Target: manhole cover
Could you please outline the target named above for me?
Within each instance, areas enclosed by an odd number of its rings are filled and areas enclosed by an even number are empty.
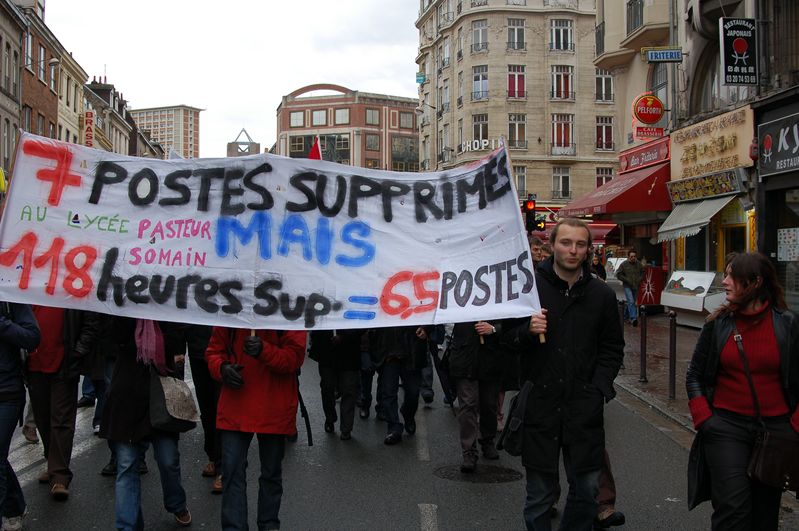
[[[443,479],[450,480],[474,483],[502,483],[520,480],[524,476],[518,471],[513,469],[492,465],[477,464],[476,472],[472,473],[462,473],[460,470],[460,465],[450,465],[439,467],[434,471],[434,475]]]

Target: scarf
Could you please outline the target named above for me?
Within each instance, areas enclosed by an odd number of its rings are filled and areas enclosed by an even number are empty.
[[[147,366],[154,366],[160,375],[166,375],[167,369],[165,359],[165,352],[163,336],[157,323],[153,320],[137,319],[135,334],[135,341],[137,348],[137,361]]]

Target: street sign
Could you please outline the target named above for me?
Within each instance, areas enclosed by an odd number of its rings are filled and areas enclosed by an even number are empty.
[[[664,136],[664,128],[658,127],[645,127],[638,126],[636,129],[636,137],[641,138],[658,138]]]
[[[665,109],[662,101],[656,96],[650,93],[644,93],[637,97],[633,104],[633,116],[639,121],[645,124],[649,125],[657,123],[663,116]]]
[[[422,72],[417,72],[416,75],[416,82],[417,84],[421,84],[425,83],[426,79],[426,75]]]
[[[674,62],[683,62],[683,53],[681,47],[643,47],[641,50],[642,57],[649,63]]]

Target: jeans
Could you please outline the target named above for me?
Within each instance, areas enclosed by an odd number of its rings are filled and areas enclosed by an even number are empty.
[[[589,531],[593,529],[593,521],[597,514],[598,505],[596,501],[597,496],[600,470],[578,473],[572,469],[569,457],[569,449],[564,447],[563,459],[569,485],[569,491],[565,508],[560,523],[559,529],[563,531]],[[556,491],[559,485],[558,473],[546,473],[526,468],[527,481],[526,486],[526,499],[523,513],[526,529],[530,531],[551,531],[550,507],[556,502]]]
[[[413,421],[417,411],[421,378],[421,371],[417,369],[410,369],[405,367],[405,361],[394,359],[384,363],[382,370],[382,404],[388,425],[388,433],[402,434],[404,426],[399,417],[400,412],[406,423]],[[398,412],[398,399],[400,380],[401,378],[404,391],[403,403]]]
[[[221,434],[222,448],[222,480],[223,486],[221,516],[222,531],[245,531],[249,530],[248,519],[246,477],[248,449],[254,433],[220,430]],[[259,487],[257,517],[258,531],[280,529],[279,513],[283,491],[282,482],[282,464],[285,448],[285,434],[257,434],[261,472],[259,479]]]
[[[24,398],[0,402],[0,509],[3,517],[15,517],[24,513],[26,506],[25,500],[16,475],[8,460],[10,443],[24,406]]]
[[[637,289],[635,290],[625,284],[623,287],[627,304],[626,308],[627,318],[631,321],[637,320],[638,316],[638,312],[636,304],[637,296]]]
[[[141,483],[138,468],[140,459],[143,459],[149,445],[152,444],[156,462],[158,466],[162,489],[164,506],[169,513],[179,513],[186,509],[186,495],[181,483],[180,457],[177,435],[159,434],[152,434],[149,439],[133,443],[118,441],[114,443],[117,461],[116,494],[116,528],[121,531],[144,531],[144,521],[141,506]]]
[[[94,400],[98,396],[95,388],[94,383],[88,376],[84,376],[82,380],[81,391],[82,397],[86,397]]]
[[[712,530],[737,531],[762,530],[767,531],[777,531],[782,490],[770,487],[748,477],[747,468],[758,429],[755,419],[723,410],[717,409],[711,418],[700,426],[711,482],[711,498],[713,509],[711,520]],[[763,418],[769,430],[791,433],[792,429],[787,417],[781,418]]]

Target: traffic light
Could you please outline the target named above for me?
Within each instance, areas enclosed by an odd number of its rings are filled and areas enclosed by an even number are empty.
[[[542,231],[546,230],[546,223],[545,219],[539,219],[541,220],[536,220],[534,223],[535,230]]]
[[[532,232],[535,228],[536,222],[535,217],[536,201],[529,196],[528,195],[528,199],[524,202],[525,222],[526,232]]]

